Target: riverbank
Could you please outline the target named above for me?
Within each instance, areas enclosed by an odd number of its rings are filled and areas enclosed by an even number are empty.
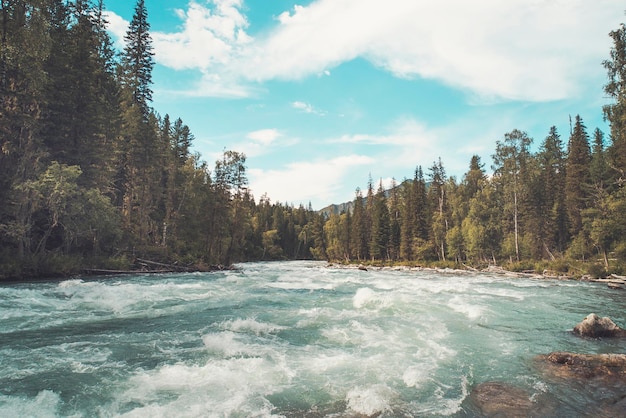
[[[33,262],[4,270],[0,274],[0,284],[61,280],[79,276],[93,277],[144,274],[153,274],[205,272],[221,271],[234,269],[234,266],[212,265],[199,261],[192,263],[183,263],[179,261],[168,262],[151,260],[137,257],[130,260],[126,257],[89,259],[78,259],[70,257],[57,258],[42,263]]]
[[[554,272],[547,270],[541,273],[531,272],[520,272],[508,270],[502,267],[491,265],[485,268],[479,269],[466,266],[462,268],[419,266],[397,265],[375,265],[358,263],[352,263],[348,264],[342,263],[331,263],[327,263],[329,268],[337,268],[356,269],[364,271],[372,270],[377,271],[431,271],[440,274],[471,274],[486,273],[512,277],[542,279],[574,280],[578,279],[571,275]]]
[[[424,265],[408,265],[396,264],[386,265],[382,263],[347,263],[329,262],[327,267],[367,270],[410,271],[430,271],[441,274],[463,274],[484,273],[500,275],[505,277],[560,280],[575,280],[604,283],[610,288],[618,290],[626,290],[626,276],[614,274],[606,274],[599,277],[592,275],[588,272],[581,270],[576,275],[569,272],[565,272],[548,269],[547,268],[540,272],[527,270],[523,271],[516,271],[507,269],[501,266],[492,265],[482,268],[476,268],[465,265],[455,265],[455,267],[444,267]]]

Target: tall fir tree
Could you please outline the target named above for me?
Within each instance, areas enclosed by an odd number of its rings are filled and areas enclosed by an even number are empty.
[[[367,221],[365,203],[361,190],[357,187],[355,194],[354,205],[351,229],[351,249],[353,258],[360,261],[367,260],[369,252],[368,248],[367,231],[366,225]]]
[[[610,52],[610,58],[603,63],[608,75],[608,81],[604,88],[605,93],[613,99],[613,103],[605,105],[603,108],[606,119],[610,122],[612,143],[609,149],[609,158],[611,163],[613,183],[617,186],[622,186],[626,180],[626,26],[622,23],[619,28],[609,33],[613,41],[613,45]]]
[[[446,192],[446,173],[441,158],[434,162],[430,169],[429,177],[430,181],[430,187],[428,191],[429,201],[432,213],[432,236],[433,242],[440,260],[446,261],[446,242],[445,238],[449,227],[449,221],[447,216],[448,204]]]
[[[582,211],[587,207],[588,193],[588,189],[590,182],[590,170],[591,156],[588,135],[584,124],[581,117],[577,115],[575,121],[574,127],[568,143],[568,154],[566,164],[565,195],[565,201],[569,222],[570,235],[575,238],[582,230]]]
[[[377,192],[373,197],[371,219],[370,244],[370,255],[373,260],[386,260],[388,257],[388,248],[390,233],[390,221],[386,195],[381,179]]]
[[[539,171],[534,193],[536,210],[535,219],[538,224],[538,238],[548,256],[555,258],[554,251],[564,252],[569,235],[565,202],[566,157],[561,139],[556,127],[552,125],[548,135],[544,140],[536,157]]]

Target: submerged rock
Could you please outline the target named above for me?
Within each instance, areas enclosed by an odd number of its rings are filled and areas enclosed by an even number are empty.
[[[613,322],[610,318],[606,317],[601,318],[593,312],[580,323],[575,326],[573,330],[574,333],[583,337],[596,338],[619,337],[626,337],[626,330],[622,329]]]
[[[485,382],[475,387],[470,394],[470,399],[483,415],[488,416],[527,417],[533,407],[533,403],[530,398],[530,394],[519,388],[508,384],[497,382]]]
[[[551,354],[538,356],[538,360],[543,363],[542,368],[545,372],[553,376],[568,379],[590,379],[619,380],[626,378],[626,354],[578,354],[566,352],[552,352]]]

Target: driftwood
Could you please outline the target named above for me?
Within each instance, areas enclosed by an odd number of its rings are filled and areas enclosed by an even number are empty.
[[[198,271],[198,268],[192,268],[184,266],[180,266],[176,264],[168,264],[140,258],[136,258],[136,261],[141,265],[146,267],[150,266],[154,266],[167,269],[170,272],[183,272]]]
[[[209,266],[200,266],[196,265],[188,266],[184,266],[176,264],[169,264],[140,258],[136,258],[134,264],[136,268],[128,270],[98,269],[83,269],[84,272],[88,274],[103,275],[122,275],[144,273],[152,273],[156,274],[167,273],[192,272],[209,272],[214,271],[233,270],[232,266],[213,265]]]

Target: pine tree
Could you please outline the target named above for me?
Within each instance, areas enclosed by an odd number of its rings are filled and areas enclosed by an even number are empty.
[[[155,211],[158,205],[158,196],[162,195],[161,184],[161,170],[155,165],[163,151],[158,145],[158,119],[151,110],[150,103],[152,98],[151,75],[154,64],[151,37],[149,32],[150,26],[147,20],[147,11],[143,0],[138,0],[134,14],[125,37],[126,45],[122,55],[120,84],[121,88],[122,126],[123,134],[117,145],[117,183],[120,199],[118,203],[121,207],[126,229],[142,244],[155,244],[161,240],[162,219],[155,219]]]
[[[365,202],[361,190],[357,187],[355,194],[354,206],[352,219],[351,232],[351,251],[354,258],[360,261],[367,259],[369,254],[368,247],[366,223],[367,221],[365,211]]]
[[[614,102],[603,107],[604,112],[606,119],[610,122],[612,143],[609,149],[609,156],[613,173],[613,183],[620,186],[626,182],[626,26],[622,23],[619,29],[609,32],[614,44],[610,52],[610,59],[603,62],[604,66],[607,70],[608,76],[608,83],[604,86],[604,90]]]
[[[388,257],[388,246],[390,234],[390,226],[389,211],[387,205],[387,201],[381,179],[376,195],[372,197],[373,202],[372,207],[370,241],[370,255],[373,260],[386,260]]]
[[[538,224],[538,237],[548,256],[554,257],[552,251],[556,250],[560,252],[564,251],[568,240],[567,217],[565,207],[565,154],[558,130],[553,126],[542,144],[536,157],[539,173],[535,187],[535,220]]]
[[[403,181],[401,188],[402,197],[401,214],[402,218],[400,223],[401,227],[400,236],[400,258],[403,260],[408,261],[413,259],[413,243],[417,219],[416,207],[417,205],[414,184],[417,180],[417,172],[414,179],[410,184],[408,180]]]
[[[33,239],[34,198],[29,191],[28,183],[36,180],[39,174],[43,172],[45,153],[41,134],[42,122],[41,114],[45,109],[45,93],[48,79],[44,66],[44,62],[50,52],[49,20],[47,2],[42,0],[24,1],[1,1],[0,38],[0,118],[0,203],[2,207],[0,213],[0,243],[9,245],[20,260],[31,255]]]
[[[390,219],[389,242],[389,258],[392,260],[396,260],[400,258],[401,234],[401,218],[402,216],[400,208],[400,193],[398,185],[396,183],[395,179],[392,179],[391,188],[389,192],[389,215]]]
[[[150,26],[144,0],[138,0],[135,7],[134,14],[124,39],[126,43],[122,60],[123,70],[122,83],[124,88],[128,91],[130,96],[131,106],[138,106],[145,121],[150,113],[150,104],[152,100],[152,72],[154,65],[152,41],[150,33]]]
[[[604,142],[604,134],[598,127],[594,132],[593,144],[590,167],[590,177],[591,183],[595,189],[603,189],[608,186],[609,174],[609,167]]]
[[[433,214],[432,217],[432,238],[440,260],[446,261],[446,245],[445,238],[449,228],[447,213],[448,208],[447,204],[446,187],[446,175],[441,158],[436,162],[434,162],[430,169],[430,187],[428,191],[428,195],[431,209]]]
[[[582,231],[582,211],[586,208],[588,196],[588,186],[590,183],[590,169],[591,157],[588,136],[581,117],[577,115],[573,131],[568,144],[568,153],[566,165],[565,194],[565,201],[569,222],[570,235],[575,238]]]

